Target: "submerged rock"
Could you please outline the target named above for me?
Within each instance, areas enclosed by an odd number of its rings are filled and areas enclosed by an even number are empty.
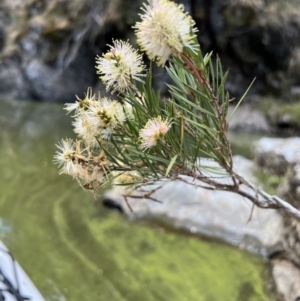
[[[283,226],[281,217],[277,211],[256,208],[252,208],[252,203],[244,198],[234,193],[219,191],[214,191],[203,188],[196,188],[186,183],[179,181],[174,181],[166,184],[154,194],[155,198],[162,201],[162,203],[154,202],[150,200],[140,199],[128,199],[133,212],[130,211],[124,200],[111,192],[105,197],[119,201],[127,215],[131,218],[145,218],[156,219],[167,223],[177,228],[184,229],[192,233],[204,235],[221,240],[260,255],[267,256],[272,253],[282,249],[281,243]],[[255,181],[253,170],[254,166],[252,162],[242,157],[234,157],[234,165],[237,171],[243,175],[251,182]]]

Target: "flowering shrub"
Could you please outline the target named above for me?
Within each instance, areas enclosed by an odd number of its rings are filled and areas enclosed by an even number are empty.
[[[83,100],[78,98],[76,102],[65,106],[65,110],[72,114],[74,130],[78,137],[76,141],[66,139],[57,144],[58,150],[54,157],[54,162],[60,166],[60,173],[72,176],[83,188],[91,191],[95,194],[99,188],[109,185],[122,188],[120,192],[129,206],[128,197],[141,197],[156,200],[153,195],[159,188],[145,191],[142,187],[154,183],[178,180],[186,182],[186,175],[192,180],[187,183],[196,186],[201,185],[206,188],[233,191],[249,199],[256,205],[263,208],[281,208],[300,220],[300,212],[289,204],[275,196],[271,196],[254,186],[234,171],[230,144],[226,135],[230,118],[227,114],[230,98],[225,89],[227,73],[223,73],[221,63],[218,58],[213,62],[211,53],[203,56],[195,34],[197,30],[191,17],[184,12],[184,7],[167,0],[150,0],[142,9],[141,21],[134,26],[138,43],[152,61],[165,67],[173,83],[169,85],[170,98],[164,99],[152,87],[152,76],[151,67],[147,70],[142,61],[142,56],[127,42],[114,40],[108,52],[96,58],[96,70],[107,89],[113,93],[117,92],[121,100],[102,98],[100,94],[95,95],[89,87]],[[215,161],[221,166],[219,170],[208,169],[200,164],[198,158],[204,156]],[[227,177],[229,181],[220,181],[220,177]],[[235,112],[244,95],[233,112]]]

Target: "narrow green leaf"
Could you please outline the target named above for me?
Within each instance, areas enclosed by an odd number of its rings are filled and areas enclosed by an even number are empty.
[[[184,92],[186,95],[188,92],[185,88],[183,84],[183,82],[176,73],[176,71],[174,69],[170,68],[166,68],[167,72],[170,77],[174,82],[176,85],[177,86],[180,88],[181,92]]]
[[[147,156],[148,159],[159,162],[166,164],[169,164],[169,160],[165,159],[166,158],[156,156],[149,153],[145,153],[137,150],[138,149],[132,149],[131,152],[136,154],[142,157],[145,156]]]
[[[191,92],[192,92],[197,95],[199,95],[197,96],[204,99],[208,102],[212,101],[211,100],[210,96],[208,93],[207,95],[200,91],[201,88],[198,82],[196,82],[197,86],[197,89],[194,88],[186,84],[184,84],[190,91]]]
[[[167,177],[168,176],[170,171],[171,171],[172,168],[175,163],[178,156],[176,154],[171,160],[167,168],[165,176]]]
[[[180,101],[187,104],[191,106],[197,110],[198,110],[214,118],[216,118],[215,114],[212,113],[206,110],[202,107],[197,104],[196,104],[189,100],[187,98],[176,92],[171,91],[171,93],[175,99],[176,98],[179,102]],[[178,103],[174,104],[177,105],[177,104]]]
[[[184,117],[182,114],[180,121],[180,154],[182,154],[183,143],[184,141]]]
[[[156,168],[149,160],[146,154],[144,152],[144,156],[139,156],[144,163],[153,173],[156,177],[158,176]]]
[[[209,52],[211,53],[205,55],[203,59],[204,66],[206,66],[209,61],[211,60],[211,57],[213,53],[213,51]]]
[[[131,165],[129,164],[130,160],[125,156],[125,152],[120,149],[118,145],[119,144],[119,140],[117,144],[113,137],[112,135],[111,140],[111,141],[116,150],[119,156],[120,155],[123,159],[125,164]],[[121,142],[123,142],[122,140]]]
[[[212,61],[210,59],[209,64],[209,70],[210,72],[209,77],[212,84],[212,89],[215,90],[216,84],[216,77],[218,77],[218,70],[216,70],[217,74],[215,77],[215,73],[214,68]]]
[[[248,88],[243,95],[234,109],[231,114],[229,118],[228,117],[228,122],[229,122],[237,109],[247,94],[254,82],[256,78],[255,77],[251,83]]]
[[[215,96],[220,97],[218,96],[222,93],[224,93],[225,87],[225,82],[227,78],[228,74],[228,71],[227,71],[221,80],[221,82],[218,88],[217,95]]]
[[[194,125],[195,127],[207,130],[207,132],[209,132],[213,137],[214,135],[214,139],[215,139],[215,135],[219,133],[215,128],[212,128],[203,124],[201,124],[187,117],[184,118],[190,123]]]

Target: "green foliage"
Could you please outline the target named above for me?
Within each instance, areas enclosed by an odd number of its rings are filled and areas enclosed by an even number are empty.
[[[273,173],[269,172],[265,170],[257,170],[255,173],[256,176],[260,184],[261,182],[265,191],[270,194],[272,195],[276,195],[277,193],[278,187],[283,183],[286,178],[286,175],[277,175]]]

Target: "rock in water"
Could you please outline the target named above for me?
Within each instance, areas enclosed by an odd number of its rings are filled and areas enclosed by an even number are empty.
[[[282,249],[281,242],[283,230],[282,219],[277,210],[270,210],[255,208],[249,221],[252,209],[252,203],[244,198],[234,193],[219,191],[214,191],[203,188],[196,188],[188,184],[181,181],[172,181],[162,185],[164,186],[153,195],[163,203],[154,202],[150,200],[140,199],[128,199],[133,212],[131,212],[123,199],[119,197],[112,191],[107,194],[110,199],[114,199],[120,203],[127,215],[131,218],[144,218],[157,219],[168,223],[177,228],[185,229],[193,233],[204,235],[214,238],[220,239],[231,244],[255,253],[265,256]],[[234,165],[237,171],[243,175],[251,182],[256,182],[252,172],[254,167],[251,161],[237,155],[234,159]],[[201,164],[206,165],[212,163],[201,158]]]

